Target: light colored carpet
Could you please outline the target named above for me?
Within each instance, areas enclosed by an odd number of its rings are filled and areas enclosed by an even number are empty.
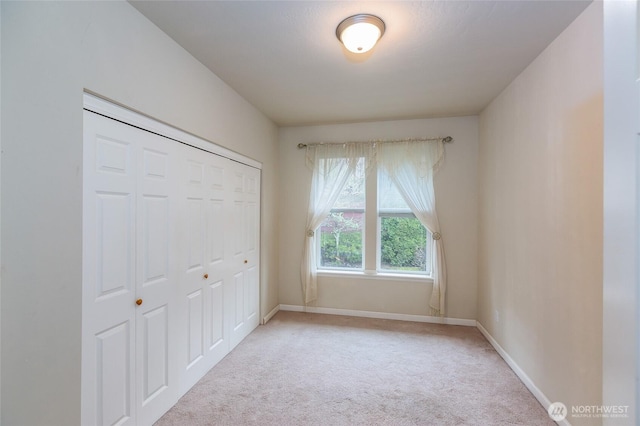
[[[302,313],[280,312],[267,325],[259,327],[218,364],[157,422],[156,426],[177,425],[491,425],[554,425],[543,408],[476,328]]]

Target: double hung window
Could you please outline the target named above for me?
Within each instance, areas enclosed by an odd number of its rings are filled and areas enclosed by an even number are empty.
[[[359,271],[370,275],[399,274],[431,276],[431,252],[432,242],[431,235],[411,211],[393,183],[384,172],[373,170],[365,177],[364,159],[360,159],[355,171],[350,177],[327,217],[315,233],[318,257],[316,261],[319,270],[330,270]]]

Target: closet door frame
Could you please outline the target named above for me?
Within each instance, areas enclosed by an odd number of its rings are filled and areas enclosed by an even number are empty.
[[[121,106],[90,93],[84,92],[84,109],[88,110],[139,128],[174,140],[178,143],[183,143],[210,153],[215,154],[260,170],[262,169],[262,163],[206,140],[142,114]]]

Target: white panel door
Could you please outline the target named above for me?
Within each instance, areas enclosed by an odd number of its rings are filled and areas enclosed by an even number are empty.
[[[177,270],[172,264],[170,247],[176,242],[172,225],[176,215],[176,169],[172,164],[172,143],[166,139],[95,114],[84,111],[83,276],[82,361],[82,423],[88,425],[151,424],[176,402],[178,389],[170,323],[174,308],[172,302]]]
[[[231,270],[233,289],[231,293],[233,300],[230,305],[234,310],[231,314],[231,347],[235,347],[240,341],[256,328],[259,322],[259,252],[260,206],[260,171],[254,168],[237,163],[232,166],[232,199],[231,208],[233,215],[228,232],[232,247]]]
[[[205,180],[206,188],[205,195],[207,204],[206,211],[207,228],[206,233],[206,255],[205,262],[208,274],[203,290],[205,297],[205,347],[208,370],[224,357],[230,350],[227,328],[226,305],[225,299],[228,292],[228,279],[225,274],[228,268],[227,263],[229,256],[225,236],[225,230],[229,224],[228,209],[229,200],[228,181],[229,171],[233,162],[225,158],[210,154],[205,154],[207,158],[205,170]]]
[[[170,326],[175,322],[175,295],[178,278],[176,251],[177,238],[175,225],[178,215],[179,198],[177,194],[179,166],[177,159],[177,144],[173,141],[145,131],[138,131],[137,188],[136,240],[137,244],[136,279],[136,312],[136,385],[138,414],[137,423],[141,425],[152,424],[174,404],[178,396],[177,359],[173,333]]]
[[[135,366],[135,302],[136,298],[135,271],[135,209],[136,205],[135,136],[128,132],[123,133],[107,119],[101,119],[92,113],[84,112],[83,265],[82,378],[82,425],[127,425],[136,423]]]
[[[260,170],[105,117],[103,103],[98,102],[100,114],[84,111],[83,204],[83,273],[81,419],[83,425],[150,425],[161,416],[195,383],[258,325],[259,279]],[[124,120],[134,114],[126,112]]]
[[[179,221],[181,232],[181,246],[185,248],[180,264],[180,291],[181,309],[184,313],[181,326],[182,336],[180,355],[180,389],[183,394],[229,352],[228,332],[226,332],[227,278],[225,274],[228,258],[225,232],[229,219],[227,182],[231,161],[195,148],[183,146],[181,150],[182,169],[180,191],[183,198],[183,207]]]
[[[205,348],[204,339],[204,303],[203,286],[208,277],[205,263],[206,233],[206,222],[205,169],[204,160],[201,155],[190,155],[186,147],[181,154],[181,162],[183,169],[181,175],[181,184],[182,209],[179,220],[182,252],[180,260],[180,281],[179,290],[181,317],[181,324],[179,360],[181,374],[180,385],[181,394],[185,392],[197,381],[196,377],[200,377],[202,371],[206,371],[204,365]]]

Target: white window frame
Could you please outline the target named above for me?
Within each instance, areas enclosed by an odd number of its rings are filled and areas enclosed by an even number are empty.
[[[378,207],[378,196],[377,169],[373,168],[367,175],[365,183],[365,195],[366,205],[365,209],[348,209],[340,208],[330,211],[364,211],[365,216],[362,233],[363,242],[362,247],[362,269],[321,266],[321,239],[320,227],[315,230],[316,258],[317,271],[319,276],[375,279],[391,281],[412,281],[424,283],[434,282],[431,274],[433,270],[432,264],[428,275],[418,271],[403,271],[385,270],[380,268],[381,244],[380,213]],[[401,209],[401,213],[410,217],[416,217],[410,210]],[[430,233],[427,229],[427,245],[431,242]],[[383,213],[392,212],[392,209],[385,209]],[[374,254],[368,257],[367,253]]]

